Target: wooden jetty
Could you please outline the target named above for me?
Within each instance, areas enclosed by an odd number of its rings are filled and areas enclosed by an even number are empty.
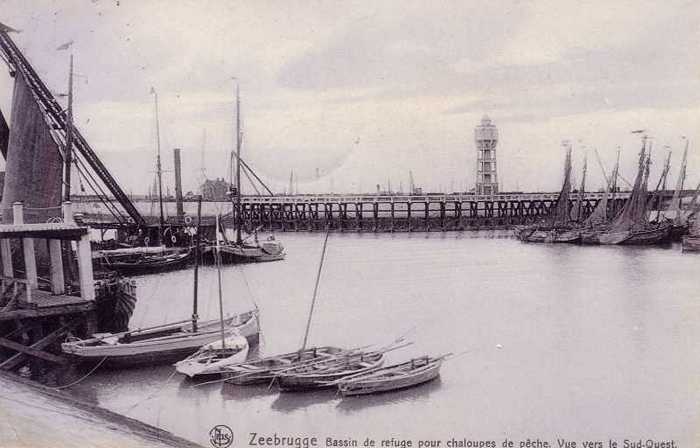
[[[79,226],[73,221],[70,202],[63,205],[63,222],[43,223],[25,223],[22,203],[14,203],[13,208],[13,224],[0,224],[0,256],[2,264],[0,303],[0,370],[11,370],[30,361],[30,365],[39,360],[60,365],[67,364],[67,359],[48,350],[64,340],[67,334],[90,334],[98,331],[98,311],[88,228]],[[48,280],[39,277],[40,270],[47,267],[37,264],[37,254],[48,246]],[[74,246],[77,257],[77,277],[72,279],[65,269],[67,265],[71,271],[75,268],[65,254],[72,252]]]
[[[559,193],[530,193],[515,192],[492,195],[478,195],[467,193],[411,195],[405,194],[379,195],[362,195],[342,194],[242,196],[241,217],[246,229],[281,232],[321,231],[354,232],[412,232],[499,229],[538,222],[553,213]],[[83,221],[92,226],[104,229],[115,228],[106,210],[102,210],[100,202],[90,198],[77,199],[76,210],[81,212]],[[196,202],[184,200],[184,216],[176,216],[174,201],[164,203],[168,216],[168,225],[176,226],[185,225],[196,213]],[[605,192],[589,192],[584,194],[581,203],[582,216],[588,216],[604,196]],[[213,228],[215,212],[222,203],[204,201],[203,206],[203,226]],[[618,192],[614,201],[608,201],[608,207],[620,210],[629,196],[629,192]],[[151,203],[135,199],[134,204],[148,222],[157,218],[146,216]],[[659,192],[656,206],[661,207],[673,198],[673,191]],[[233,227],[236,217],[232,214],[223,216],[222,223],[228,227]],[[694,193],[694,189],[682,192],[681,197],[691,197]]]

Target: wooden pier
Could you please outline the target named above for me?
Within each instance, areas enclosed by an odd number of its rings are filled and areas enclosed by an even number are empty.
[[[2,275],[0,279],[0,369],[9,371],[27,363],[34,370],[41,370],[41,361],[64,366],[68,361],[54,349],[68,334],[90,334],[97,331],[97,313],[90,244],[88,229],[75,224],[72,217],[71,203],[63,204],[63,222],[25,224],[22,203],[14,203],[13,208],[13,224],[0,224],[0,256],[2,263]],[[72,270],[72,257],[64,257],[74,251],[77,255],[77,278],[69,278]],[[48,251],[47,263],[37,263],[37,255]]]
[[[454,231],[489,229],[500,229],[535,222],[548,215],[556,203],[559,193],[506,193],[493,195],[456,194],[397,195],[361,195],[341,194],[302,195],[243,196],[241,206],[243,222],[247,229],[288,232],[313,231],[366,232],[399,232]],[[121,227],[102,206],[100,201],[90,198],[76,198],[76,213],[80,213],[83,221],[91,227],[101,229],[112,229]],[[175,201],[165,201],[164,206],[167,217],[167,224],[175,227],[188,225],[196,214],[196,202],[184,200],[184,214],[178,217]],[[221,220],[228,227],[234,225],[234,214],[230,203],[204,201],[202,210],[204,227],[213,227],[215,214],[221,210],[228,211]],[[157,217],[149,212],[153,202],[143,199],[134,199],[135,206],[151,226],[157,226]],[[582,203],[582,212],[585,217],[592,211],[603,196],[602,192],[585,193]],[[608,207],[619,210],[629,196],[629,192],[618,192],[613,200],[608,200]],[[656,207],[663,207],[673,195],[672,191],[660,192]],[[683,193],[684,197],[691,197],[695,191],[689,190]],[[572,193],[572,207],[576,204],[577,193]]]

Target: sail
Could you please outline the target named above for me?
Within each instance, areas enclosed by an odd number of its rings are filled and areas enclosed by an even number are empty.
[[[679,174],[673,196],[671,201],[665,212],[665,216],[673,220],[675,225],[679,225],[683,224],[683,218],[681,208],[681,203],[680,196],[683,189],[684,182],[686,175],[688,143],[686,139],[686,145],[684,151]]]
[[[5,160],[7,157],[7,148],[9,140],[9,128],[7,123],[1,110],[0,111],[0,152]]]
[[[571,214],[571,221],[579,222],[582,218],[583,212],[583,203],[585,192],[585,187],[587,168],[587,157],[584,155],[583,170],[581,183],[577,197],[576,202]]]
[[[25,209],[25,222],[45,222],[49,217],[62,215],[60,210],[63,167],[63,160],[58,146],[51,133],[44,116],[22,74],[17,74],[14,86],[6,161],[6,173],[2,196],[3,222],[12,222],[12,203],[19,201],[23,202]]]
[[[646,201],[646,187],[642,193],[642,186],[645,175],[646,155],[646,145],[643,144],[639,157],[638,170],[632,190],[629,198],[620,212],[613,221],[613,226],[616,231],[626,230],[630,230],[639,217],[641,208],[641,214],[645,208],[642,204]]]
[[[567,149],[565,162],[564,177],[562,188],[557,201],[554,217],[554,225],[564,225],[568,224],[570,220],[569,209],[569,199],[571,184],[571,149],[570,145]]]
[[[594,210],[584,222],[585,226],[594,226],[606,223],[608,220],[608,198],[613,187],[614,187],[618,169],[619,161],[619,152],[618,155],[618,161],[612,172],[610,179],[606,182],[603,196],[596,206]]]

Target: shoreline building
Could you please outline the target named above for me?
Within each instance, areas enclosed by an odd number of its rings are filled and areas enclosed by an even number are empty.
[[[475,140],[477,151],[477,165],[475,193],[479,195],[489,195],[498,193],[498,185],[496,155],[496,148],[498,141],[498,130],[487,115],[484,115],[480,125],[476,126],[475,131]]]

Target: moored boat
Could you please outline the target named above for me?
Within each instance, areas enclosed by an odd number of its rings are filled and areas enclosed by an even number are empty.
[[[523,242],[536,243],[577,243],[580,237],[572,224],[569,198],[571,187],[571,155],[572,149],[568,142],[564,142],[566,149],[566,154],[564,170],[564,179],[561,190],[556,202],[553,213],[548,216],[545,221],[540,223],[521,227],[516,230],[516,237]],[[576,209],[576,220],[580,215],[582,193],[579,193],[579,197]],[[584,167],[584,179],[585,177],[585,165]]]
[[[426,355],[402,363],[384,367],[368,372],[344,378],[337,382],[338,389],[343,396],[351,396],[372,394],[393,391],[417,386],[439,378],[440,369],[445,356],[437,357],[431,357]]]
[[[112,251],[103,251],[100,255],[100,263],[103,268],[116,271],[125,274],[135,274],[135,275],[159,272],[182,268],[188,265],[193,259],[193,252],[191,248],[169,248],[156,253],[145,252],[125,253],[120,252],[115,254],[108,253]]]
[[[700,235],[687,235],[682,238],[681,246],[683,252],[700,252]]]
[[[294,352],[266,357],[224,367],[222,372],[222,376],[226,382],[237,385],[250,385],[255,384],[268,383],[280,372],[293,367],[312,363],[338,355],[347,351],[340,348],[334,347],[315,347]]]
[[[219,325],[221,321],[215,320],[198,323],[196,331],[188,320],[141,330],[136,330],[114,334],[109,333],[95,334],[93,338],[82,340],[71,340],[61,344],[62,351],[80,362],[103,362],[106,367],[120,368],[153,364],[171,363],[190,355],[204,345],[221,338]],[[254,310],[231,317],[225,321],[225,336],[231,336],[237,334],[244,336],[251,345],[258,344],[259,330],[258,311]]]
[[[204,345],[196,352],[188,357],[174,364],[176,371],[191,378],[199,378],[220,376],[226,366],[239,363],[244,362],[248,354],[249,346],[247,339],[239,334],[234,334],[223,340],[218,340]]]
[[[379,352],[361,353],[338,356],[325,360],[292,368],[276,375],[278,385],[281,391],[305,391],[332,387],[331,383],[347,376],[371,371],[381,366],[383,362],[383,353]]]

